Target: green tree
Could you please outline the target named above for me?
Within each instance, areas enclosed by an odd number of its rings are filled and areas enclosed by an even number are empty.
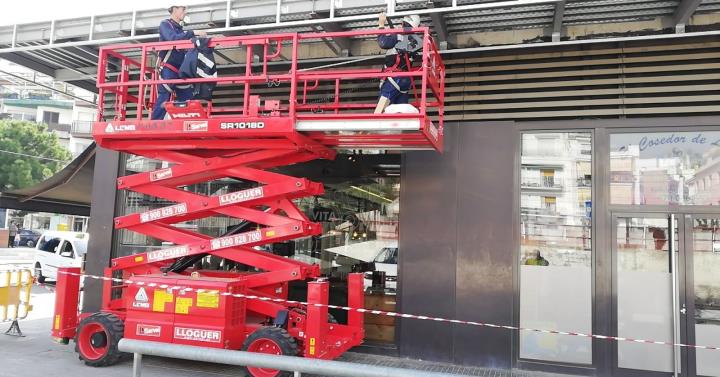
[[[71,160],[71,154],[60,145],[57,135],[47,131],[47,125],[32,122],[9,120],[0,120],[0,191],[6,191],[30,186],[51,176],[66,165]]]

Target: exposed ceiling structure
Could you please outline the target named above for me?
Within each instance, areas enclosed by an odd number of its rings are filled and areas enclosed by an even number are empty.
[[[276,32],[311,32],[367,29],[376,27],[378,12],[385,11],[396,21],[405,14],[421,14],[424,25],[430,26],[441,45],[447,52],[460,51],[469,45],[456,42],[471,34],[534,29],[544,29],[544,38],[520,42],[532,43],[568,40],[565,31],[577,26],[629,22],[642,22],[663,19],[663,26],[643,33],[648,34],[669,34],[691,32],[720,32],[720,26],[693,29],[686,26],[694,15],[720,14],[720,0],[427,0],[229,0],[190,7],[190,28],[212,29],[212,33],[230,35]],[[88,90],[94,91],[99,46],[121,42],[142,42],[156,39],[157,24],[168,15],[164,8],[107,15],[98,15],[74,19],[4,26],[0,27],[0,57]],[[339,56],[348,55],[350,40],[337,40],[330,43]],[[482,41],[472,46],[487,46]]]

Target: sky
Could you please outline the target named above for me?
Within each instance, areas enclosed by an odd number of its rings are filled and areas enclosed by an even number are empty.
[[[3,0],[2,12],[0,12],[0,26],[18,23],[25,23],[73,18],[102,14],[108,14],[138,10],[164,8],[176,4],[171,0],[122,0],[118,1],[98,0],[91,1],[69,0],[25,0],[19,1]],[[180,5],[189,4],[218,3],[218,0],[181,0]]]

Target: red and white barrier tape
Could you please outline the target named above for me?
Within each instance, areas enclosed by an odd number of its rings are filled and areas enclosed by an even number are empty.
[[[168,290],[176,290],[180,292],[192,292],[201,293],[216,292],[220,295],[247,299],[285,303],[293,305],[302,305],[306,306],[313,305],[317,307],[327,307],[330,309],[335,309],[393,317],[433,321],[501,329],[534,332],[548,334],[565,335],[607,340],[623,341],[641,343],[700,349],[711,350],[720,350],[720,347],[711,346],[695,345],[621,337],[552,330],[538,329],[471,321],[467,321],[427,316],[384,311],[333,305],[313,304],[306,302],[259,296],[215,291],[163,284],[139,282],[129,280],[99,276],[58,271],[60,273],[76,276],[83,276],[94,279],[150,287],[155,287]]]

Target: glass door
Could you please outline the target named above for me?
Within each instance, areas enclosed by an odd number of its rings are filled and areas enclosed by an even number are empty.
[[[687,331],[690,344],[715,347],[720,347],[720,215],[686,215],[685,227],[685,249],[688,250],[687,257],[688,274],[687,297],[692,298],[689,300]],[[691,375],[704,376],[720,376],[720,351],[703,349],[689,349],[689,367]]]
[[[657,214],[616,214],[612,217],[613,261],[613,324],[617,336],[626,338],[659,341],[673,344],[681,342],[685,332],[681,331],[681,312],[684,296],[682,283],[685,277],[681,270],[681,255],[678,220],[675,215]],[[672,346],[626,341],[616,341],[613,346],[615,376],[666,376],[683,374],[684,349]]]

